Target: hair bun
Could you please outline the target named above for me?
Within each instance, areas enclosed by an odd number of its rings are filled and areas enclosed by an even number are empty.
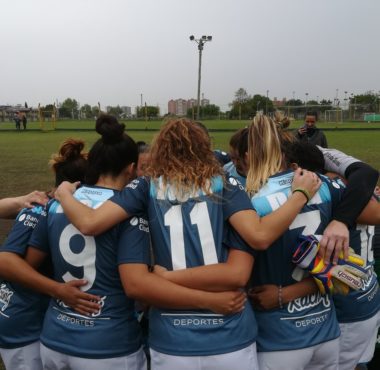
[[[112,144],[121,141],[124,133],[125,128],[125,124],[120,124],[117,119],[113,116],[108,114],[101,114],[96,121],[96,130],[102,137],[103,142],[106,144]]]

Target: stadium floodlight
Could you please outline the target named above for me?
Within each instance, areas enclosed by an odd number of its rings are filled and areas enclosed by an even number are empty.
[[[212,36],[210,36],[202,35],[201,38],[197,39],[192,35],[189,37],[190,41],[194,41],[197,43],[198,47],[199,55],[198,76],[197,100],[197,113],[196,117],[198,121],[200,117],[200,100],[201,80],[201,71],[202,53],[204,46],[205,42],[212,41]]]

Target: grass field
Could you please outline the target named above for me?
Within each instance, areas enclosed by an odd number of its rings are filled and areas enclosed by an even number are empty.
[[[28,130],[19,132],[15,131],[12,123],[0,123],[0,197],[22,194],[36,188],[47,190],[52,186],[52,174],[48,168],[47,163],[52,153],[56,152],[60,144],[68,137],[80,138],[86,141],[88,150],[100,136],[94,131],[94,121],[64,121],[57,124],[57,130],[50,130],[40,131],[38,123],[31,123]],[[320,123],[319,127],[326,129],[325,133],[330,147],[334,147],[361,159],[378,169],[380,168],[380,124],[346,123],[335,128],[334,124],[324,124]],[[227,150],[229,138],[237,128],[245,126],[247,122],[231,121],[204,121],[210,129],[231,130],[233,131],[211,131],[210,134],[215,148]],[[150,141],[160,126],[161,122],[148,122],[147,131],[144,126],[145,122],[127,121],[126,125],[131,136],[136,140]],[[291,128],[299,127],[300,122],[293,122]]]
[[[0,123],[0,197],[13,196],[23,194],[35,189],[46,190],[50,189],[53,184],[53,176],[47,164],[51,154],[56,152],[60,144],[68,137],[80,138],[86,141],[88,150],[100,136],[94,131],[94,121],[65,121],[57,123],[57,130],[51,130],[50,123],[46,123],[45,131],[41,131],[38,123],[30,123],[27,131],[15,132],[13,123]],[[324,129],[330,147],[337,148],[370,164],[377,169],[380,169],[380,123],[346,123],[342,124],[330,123],[318,123],[319,128]],[[227,150],[229,138],[235,130],[246,125],[246,121],[206,121],[205,124],[212,130],[222,130],[218,131],[211,131],[214,148]],[[150,141],[162,123],[157,121],[144,122],[128,121],[126,125],[131,136],[136,140]],[[0,220],[0,242],[1,243],[12,221]],[[291,128],[295,129],[300,126],[301,122],[293,122]],[[4,370],[0,359],[0,370]]]

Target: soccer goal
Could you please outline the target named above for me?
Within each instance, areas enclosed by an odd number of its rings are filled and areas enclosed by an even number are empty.
[[[50,129],[55,130],[56,127],[57,111],[55,104],[53,104],[53,109],[51,110],[46,110],[41,108],[40,103],[38,106],[38,114],[40,125],[40,129],[42,130],[46,130],[47,126],[46,122],[50,122]]]
[[[343,121],[343,113],[341,109],[336,109],[334,110],[326,110],[324,113],[325,122],[331,122],[342,123]]]

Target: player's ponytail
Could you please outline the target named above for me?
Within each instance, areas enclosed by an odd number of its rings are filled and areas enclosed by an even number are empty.
[[[249,128],[248,139],[248,162],[249,168],[247,176],[246,189],[252,195],[258,191],[266,182],[268,178],[281,170],[283,166],[283,157],[281,147],[281,139],[275,121],[264,115],[259,114],[255,116]]]
[[[137,146],[133,139],[125,133],[125,125],[118,122],[118,121],[113,115],[103,114],[99,116],[96,122],[96,130],[102,137],[94,144],[89,153],[88,159],[89,167],[85,179],[87,184],[92,185],[96,183],[101,175],[105,174],[117,177],[125,167],[132,163],[137,163],[138,155]]]
[[[58,153],[52,155],[49,164],[55,173],[55,186],[57,186],[63,181],[69,181],[71,182],[84,180],[84,175],[87,169],[87,153],[83,151],[85,144],[83,140],[68,138],[70,139],[65,140],[61,146]]]

